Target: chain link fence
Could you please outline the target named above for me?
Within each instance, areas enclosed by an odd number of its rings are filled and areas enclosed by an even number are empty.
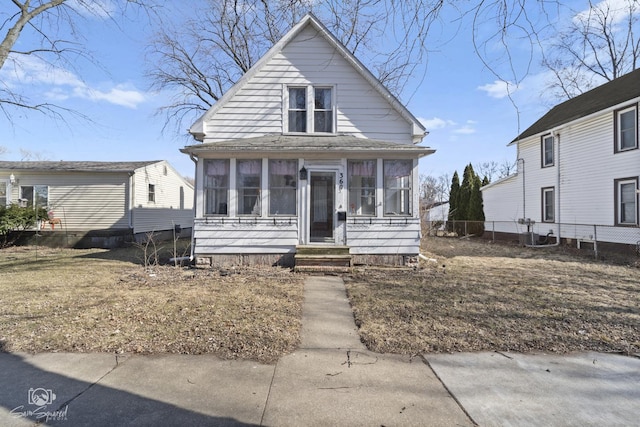
[[[593,251],[594,256],[598,258],[604,254],[616,254],[626,256],[640,257],[640,227],[612,226],[588,224],[550,223],[542,223],[526,220],[516,221],[422,221],[423,235],[428,236],[454,237],[471,236],[480,237],[494,241],[507,241],[525,246],[538,247],[544,247],[560,245]]]

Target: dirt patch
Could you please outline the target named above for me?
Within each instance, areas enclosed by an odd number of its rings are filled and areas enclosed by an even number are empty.
[[[0,250],[0,345],[7,351],[41,352],[48,351],[83,352],[215,354],[225,358],[244,358],[270,362],[295,349],[299,341],[303,295],[302,278],[284,269],[268,267],[236,270],[186,269],[178,267],[160,266],[146,272],[139,262],[139,252],[132,249],[106,250],[75,250],[23,247]]]
[[[610,352],[636,353],[640,351],[640,269],[633,266],[615,265],[592,261],[564,248],[531,249],[473,240],[430,238],[424,241],[424,252],[432,261],[421,261],[422,268],[415,270],[360,270],[347,279],[347,289],[363,341],[372,351],[411,354],[423,352],[485,351],[489,350],[530,352],[537,351],[562,353],[588,350]]]

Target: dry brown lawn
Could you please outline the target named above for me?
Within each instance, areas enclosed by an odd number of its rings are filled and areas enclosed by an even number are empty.
[[[640,269],[636,266],[613,265],[588,259],[562,248],[532,249],[480,241],[454,238],[427,238],[423,244],[423,252],[438,262],[420,262],[423,268],[413,271],[395,269],[360,269],[346,279],[347,288],[363,342],[373,351],[412,354],[423,352],[484,351],[554,352],[561,353],[590,350],[608,352],[638,353],[640,349]]]
[[[29,247],[0,249],[0,349],[7,351],[40,352],[83,352],[215,354],[225,358],[247,358],[271,363],[298,345],[303,297],[302,277],[280,268],[242,269],[223,276],[218,269],[183,269],[179,267],[161,266],[147,272],[139,261],[142,257],[139,249],[99,250],[52,249]]]

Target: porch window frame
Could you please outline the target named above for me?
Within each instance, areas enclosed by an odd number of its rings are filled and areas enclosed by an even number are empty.
[[[204,163],[203,182],[204,204],[203,203],[204,212],[204,216],[221,217],[229,217],[230,213],[229,205],[230,201],[230,159],[205,159]],[[224,162],[226,171],[226,175],[207,175],[208,165],[213,162]],[[216,200],[218,208],[210,212],[208,208],[211,191],[222,191],[227,192],[223,200]],[[226,181],[223,180],[219,185],[209,185],[209,181],[208,177],[226,177]],[[225,212],[218,212],[222,211],[221,204],[224,204],[225,208]]]
[[[413,203],[413,174],[414,164],[413,159],[383,159],[382,165],[383,193],[383,217],[412,217],[414,208]],[[395,179],[396,185],[400,179],[399,185],[395,186],[389,186],[386,171],[388,162],[396,162],[399,161],[404,161],[409,162],[409,174]],[[400,192],[400,202],[403,206],[406,202],[407,212],[405,213],[392,212],[389,208],[388,203],[390,196],[389,191]],[[406,177],[406,182],[403,181]]]
[[[236,181],[237,203],[237,215],[240,217],[262,217],[262,199],[262,159],[257,158],[255,159],[236,159]],[[248,176],[256,175],[258,180],[257,186],[244,186],[242,183],[242,166],[240,165],[244,162],[257,162],[259,170],[257,174],[245,174]],[[250,213],[245,213],[243,208],[245,197],[255,197],[255,202]],[[254,195],[246,195],[244,190],[254,190],[258,193]]]
[[[347,161],[348,198],[349,207],[348,214],[352,216],[363,217],[375,217],[377,204],[376,200],[377,186],[377,175],[378,163],[376,159],[364,159],[360,160],[356,159],[351,159]],[[352,170],[353,165],[362,162],[373,162],[373,174],[367,177],[366,175],[353,175]],[[362,198],[373,198],[372,203],[373,207],[371,213],[362,213]],[[373,179],[373,184],[368,186],[362,185],[362,178],[369,178]],[[361,178],[358,183],[358,186],[354,186],[355,183],[354,176],[360,177]],[[352,195],[356,194],[357,200],[353,200]]]
[[[298,176],[299,164],[298,159],[268,159],[268,201],[269,205],[268,210],[268,216],[273,217],[295,217],[298,213]],[[282,200],[277,200],[276,197],[278,190],[280,191],[280,197],[285,197],[286,194],[293,194],[293,212],[285,212],[281,213],[275,209],[278,206],[282,206]],[[293,167],[290,174],[279,174],[273,173],[274,166],[277,161],[284,162],[290,162],[295,163],[295,171]],[[284,177],[284,183],[275,183],[275,176]]]

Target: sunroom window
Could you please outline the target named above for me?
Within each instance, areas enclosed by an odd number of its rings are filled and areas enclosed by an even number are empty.
[[[238,215],[247,215],[260,216],[261,211],[260,202],[261,175],[262,169],[262,160],[237,160],[237,181],[238,203]]]
[[[376,214],[376,160],[355,160],[348,162],[348,174],[349,200],[349,211],[350,215],[361,215],[372,216]]]
[[[229,159],[216,159],[214,160],[205,160],[204,171],[205,177],[204,181],[205,199],[205,214],[212,215],[228,215],[229,178]]]
[[[384,211],[385,215],[396,215],[411,216],[411,186],[412,164],[412,160],[386,160],[384,163]]]
[[[270,215],[296,215],[297,173],[297,160],[269,160],[269,211]]]

